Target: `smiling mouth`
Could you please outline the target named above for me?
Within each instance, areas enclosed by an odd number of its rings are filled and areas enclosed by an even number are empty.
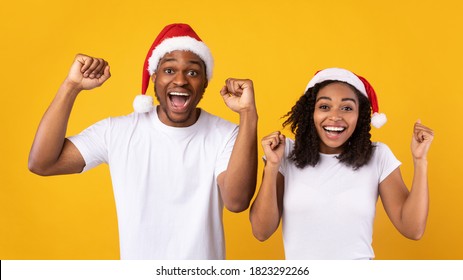
[[[346,130],[346,128],[344,127],[327,126],[323,127],[323,129],[327,132],[331,134],[340,134]]]
[[[171,104],[174,108],[181,109],[187,106],[189,102],[190,98],[190,94],[186,93],[176,92],[172,92],[168,94]]]

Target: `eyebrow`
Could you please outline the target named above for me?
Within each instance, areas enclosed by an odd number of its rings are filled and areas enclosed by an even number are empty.
[[[331,101],[332,99],[330,97],[322,96],[318,98],[317,98],[316,102],[317,102],[322,99],[326,100],[330,100]],[[342,101],[351,101],[356,104],[357,103],[355,99],[351,98],[342,98],[341,102]]]

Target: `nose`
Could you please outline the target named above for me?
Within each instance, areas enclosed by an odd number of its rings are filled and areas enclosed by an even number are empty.
[[[330,115],[329,119],[332,121],[341,121],[342,119],[342,117],[336,113],[334,113]]]
[[[174,84],[181,87],[182,86],[186,85],[188,82],[187,78],[186,77],[183,72],[178,72],[175,76],[174,80]]]

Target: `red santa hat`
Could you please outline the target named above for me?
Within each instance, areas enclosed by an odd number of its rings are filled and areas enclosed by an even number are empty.
[[[212,76],[213,64],[213,57],[208,47],[202,41],[192,28],[186,24],[178,23],[168,25],[161,31],[151,46],[148,52],[143,66],[142,83],[142,90],[140,95],[137,95],[133,103],[134,111],[140,113],[149,112],[153,107],[153,97],[146,95],[146,93],[150,78],[156,70],[159,62],[164,55],[173,51],[179,50],[184,51],[191,51],[200,57],[205,64],[206,70],[206,76],[209,82]]]
[[[373,88],[370,84],[366,79],[351,72],[345,69],[339,68],[328,68],[317,72],[313,78],[309,82],[305,90],[306,91],[317,84],[327,80],[330,80],[346,82],[354,87],[369,99],[373,114],[371,118],[371,123],[374,127],[379,128],[384,125],[387,121],[386,115],[382,113],[379,113],[379,108],[377,99],[376,94]]]

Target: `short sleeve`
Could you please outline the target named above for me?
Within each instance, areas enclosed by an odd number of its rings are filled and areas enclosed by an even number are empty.
[[[395,156],[391,150],[386,144],[377,142],[375,150],[376,156],[376,158],[378,165],[379,181],[380,183],[388,176],[398,167],[402,164],[401,163]]]
[[[290,155],[294,147],[294,142],[292,139],[288,138],[286,138],[285,149],[284,155],[281,162],[279,169],[279,172],[284,176],[286,175],[286,171],[289,159],[289,155]]]
[[[108,163],[108,135],[110,123],[110,119],[109,118],[94,124],[83,131],[79,134],[68,138],[76,147],[79,151],[83,157],[86,164],[82,172],[86,171],[95,167],[103,163]]]
[[[238,134],[239,128],[237,125],[232,131],[224,147],[224,148],[218,157],[217,164],[216,162],[215,172],[216,176],[223,172],[227,169],[228,165],[235,142]]]

